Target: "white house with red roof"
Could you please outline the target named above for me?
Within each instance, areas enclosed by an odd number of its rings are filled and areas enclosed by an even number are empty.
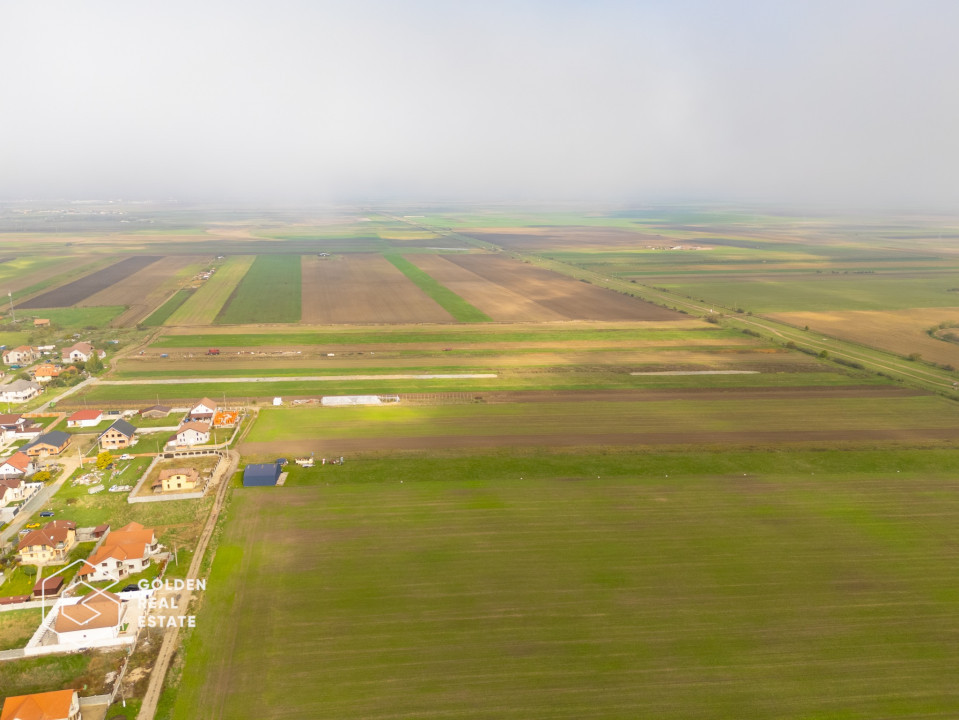
[[[67,427],[76,428],[94,427],[100,423],[103,418],[102,411],[85,409],[73,413],[67,420]]]
[[[7,478],[22,478],[28,476],[34,472],[36,467],[32,459],[25,453],[18,451],[5,460],[0,461],[0,479]]]
[[[203,421],[212,422],[218,406],[216,402],[208,398],[204,397],[191,409],[188,416],[190,421]]]
[[[109,533],[100,546],[88,559],[86,564],[78,571],[77,576],[88,582],[95,582],[107,580],[117,581],[143,570],[150,565],[153,556],[160,552],[162,546],[157,542],[154,530],[133,522],[123,527]]]
[[[89,342],[79,342],[62,350],[62,357],[65,362],[88,362],[93,356],[95,351],[100,358],[106,357],[106,353],[101,350],[97,352]]]
[[[40,357],[40,353],[37,348],[30,346],[20,346],[3,352],[2,357],[3,363],[8,365],[13,364],[18,364],[23,365],[28,364],[36,360]]]
[[[86,644],[94,641],[111,640],[119,636],[127,605],[117,594],[103,590],[96,590],[74,601],[71,599],[60,604],[59,611],[53,625],[59,644]]]

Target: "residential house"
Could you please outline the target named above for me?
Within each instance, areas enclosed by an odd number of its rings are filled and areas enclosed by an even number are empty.
[[[5,479],[18,479],[27,477],[34,472],[36,468],[32,459],[22,451],[18,451],[8,458],[0,463],[0,480]]]
[[[75,603],[62,605],[52,627],[57,636],[60,644],[85,644],[92,641],[115,639],[120,634],[127,606],[117,594],[103,590],[96,590],[91,593],[83,596]]]
[[[199,474],[197,470],[193,468],[174,468],[162,470],[157,478],[152,485],[153,492],[168,492],[182,490],[195,490],[199,482]]]
[[[76,428],[82,428],[93,427],[99,424],[103,418],[102,411],[98,410],[91,410],[87,409],[74,412],[67,420],[67,427]]]
[[[71,689],[7,697],[0,712],[0,720],[80,720],[80,708],[78,692]]]
[[[14,381],[0,387],[0,402],[13,403],[24,402],[31,399],[39,394],[41,390],[40,385],[36,382],[24,380],[14,380]]]
[[[160,405],[154,405],[140,411],[141,417],[149,419],[160,418],[167,417],[173,409],[169,407]]]
[[[0,524],[11,522],[19,513],[23,509],[25,501],[29,499],[43,487],[43,483],[28,482],[19,478],[0,478]]]
[[[218,408],[217,402],[205,397],[190,410],[188,417],[189,421],[202,421],[211,422]]]
[[[8,440],[17,432],[27,424],[31,422],[20,414],[0,414],[0,432],[3,440]]]
[[[76,523],[64,520],[56,520],[49,523],[42,528],[31,531],[25,535],[18,545],[18,549],[21,564],[35,565],[40,566],[64,563],[67,559],[70,551],[76,544]]]
[[[101,450],[123,449],[133,444],[136,428],[131,424],[124,420],[118,419],[98,437],[98,441]]]
[[[51,431],[40,435],[35,439],[23,447],[21,451],[25,453],[32,458],[43,457],[50,455],[58,455],[64,451],[69,445],[71,441],[71,435],[63,431]]]
[[[65,362],[87,362],[93,357],[94,351],[101,358],[106,357],[106,353],[101,350],[96,352],[90,343],[86,342],[79,342],[62,350],[62,357]]]
[[[34,318],[33,323],[34,327],[46,327],[50,326],[50,319],[44,318]]]
[[[210,424],[202,422],[187,422],[179,428],[173,438],[174,444],[190,446],[203,444],[209,441],[210,437]]]
[[[44,363],[37,366],[33,372],[35,381],[44,384],[60,376],[64,369],[49,363]]]
[[[150,565],[152,556],[160,552],[161,547],[157,541],[153,530],[137,523],[132,523],[112,532],[107,535],[100,546],[88,559],[86,564],[78,571],[77,576],[88,582],[96,582],[106,580],[116,581],[142,571]]]
[[[39,358],[40,354],[37,348],[29,346],[18,346],[16,348],[4,351],[2,355],[3,363],[9,365],[14,364],[25,365],[33,362]]]

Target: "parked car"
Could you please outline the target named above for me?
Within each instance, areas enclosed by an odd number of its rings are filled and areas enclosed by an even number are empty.
[[[28,529],[35,529],[41,527],[40,523],[31,523],[24,526]]]
[[[44,511],[40,513],[40,517],[52,517],[55,515],[55,511],[51,511],[47,510],[49,511]]]
[[[122,454],[119,458],[121,460],[131,460],[135,457],[133,455],[125,453],[126,454]]]

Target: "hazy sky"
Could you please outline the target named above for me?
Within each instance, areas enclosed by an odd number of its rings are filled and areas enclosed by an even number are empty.
[[[555,1],[205,0],[5,0],[0,12],[0,198],[230,198],[254,200],[469,199],[563,200],[758,199],[902,204],[919,201],[955,208],[959,194],[958,2],[868,0],[588,2]]]

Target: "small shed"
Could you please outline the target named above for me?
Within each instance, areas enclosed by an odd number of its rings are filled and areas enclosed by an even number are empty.
[[[259,464],[250,464],[244,469],[243,482],[243,487],[268,486],[275,486],[281,473],[281,466],[277,463],[263,463]]]
[[[34,586],[33,591],[33,596],[37,598],[44,597],[48,598],[58,596],[63,589],[64,577],[57,575],[39,580]]]

